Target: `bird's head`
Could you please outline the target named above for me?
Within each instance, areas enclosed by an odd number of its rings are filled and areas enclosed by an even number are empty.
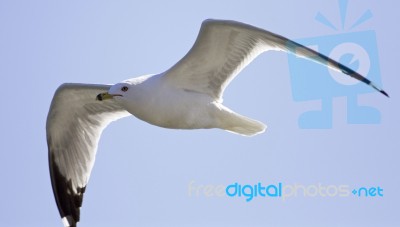
[[[96,100],[101,101],[114,98],[117,97],[122,98],[127,95],[130,89],[131,85],[127,83],[118,83],[110,87],[109,91],[104,93],[101,93],[96,96]]]

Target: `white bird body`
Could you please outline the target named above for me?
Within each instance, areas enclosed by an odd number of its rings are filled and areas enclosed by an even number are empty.
[[[125,96],[115,96],[115,100],[121,104],[128,112],[140,119],[154,125],[166,128],[181,129],[207,128],[211,127],[210,122],[203,121],[210,119],[210,116],[206,116],[209,111],[205,106],[213,102],[212,98],[202,93],[190,92],[174,87],[162,81],[162,74],[149,77],[142,81],[132,86],[126,94],[126,98],[133,101],[126,102]],[[113,95],[113,87],[111,87],[109,93]],[[164,95],[168,93],[168,97]],[[117,90],[119,87],[117,83]],[[137,82],[134,78],[133,81]]]
[[[46,125],[50,171],[53,189],[59,211],[65,226],[75,226],[80,218],[80,209],[83,199],[83,195],[93,167],[98,143],[102,130],[112,121],[131,115],[151,124],[166,128],[181,129],[198,129],[219,128],[238,134],[248,136],[256,135],[265,131],[266,126],[262,123],[240,115],[222,105],[222,96],[225,89],[240,71],[256,57],[263,52],[270,50],[278,50],[292,53],[299,57],[306,58],[352,77],[363,82],[387,96],[386,92],[380,89],[370,81],[356,72],[341,64],[317,52],[276,34],[240,22],[217,20],[205,20],[202,25],[197,40],[189,52],[176,64],[164,73],[139,77],[131,79],[112,85],[64,84],[59,87],[54,95],[47,119]]]
[[[240,127],[249,123],[257,125],[255,131],[248,129],[246,134],[242,129],[241,134],[250,136],[264,131],[265,127],[262,123],[254,121],[236,114],[220,103],[220,100],[216,100],[207,94],[178,87],[173,84],[166,81],[165,73],[155,75],[149,75],[130,79],[112,86],[108,93],[114,95],[114,99],[125,109],[134,116],[144,121],[157,126],[174,129],[200,129],[219,128],[234,132],[233,126]],[[123,86],[129,86],[129,90],[125,92],[120,91]]]

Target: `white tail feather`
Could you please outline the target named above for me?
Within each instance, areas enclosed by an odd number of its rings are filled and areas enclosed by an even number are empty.
[[[266,130],[267,126],[260,122],[249,118],[238,114],[236,113],[224,106],[220,105],[219,108],[220,109],[218,118],[220,124],[220,128],[228,131],[234,133],[239,134],[245,136],[253,136],[262,133]]]

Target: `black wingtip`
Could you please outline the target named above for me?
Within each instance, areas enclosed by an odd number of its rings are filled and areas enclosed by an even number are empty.
[[[342,72],[343,73],[349,75],[349,76],[354,78],[360,81],[361,81],[375,89],[377,91],[378,91],[387,97],[390,98],[390,96],[383,90],[379,88],[381,87],[376,86],[373,82],[359,74],[353,70],[339,63],[338,62],[338,66]]]
[[[368,84],[377,91],[378,91],[382,94],[389,98],[391,97],[382,89],[381,89],[373,83],[370,81],[366,79],[365,80],[367,81],[367,85]]]
[[[380,94],[381,93],[387,97],[390,98],[390,97],[384,90],[380,90]]]

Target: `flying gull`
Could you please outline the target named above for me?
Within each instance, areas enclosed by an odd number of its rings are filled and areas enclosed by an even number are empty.
[[[174,129],[202,129],[217,128],[241,135],[251,136],[264,132],[266,127],[263,123],[238,114],[226,107],[222,103],[222,96],[225,89],[238,73],[260,54],[266,51],[273,50],[289,52],[323,65],[363,82],[386,96],[386,92],[379,88],[369,80],[351,69],[315,51],[284,37],[259,28],[235,21],[215,20],[206,20],[202,24],[198,37],[190,51],[177,63],[173,67],[162,73],[154,75],[148,75],[126,80],[113,85],[79,84],[62,84],[55,92],[48,115],[46,128],[49,157],[50,174],[55,198],[64,226],[75,226],[80,219],[80,209],[85,191],[95,159],[98,142],[103,129],[112,121],[131,115],[156,126]]]

